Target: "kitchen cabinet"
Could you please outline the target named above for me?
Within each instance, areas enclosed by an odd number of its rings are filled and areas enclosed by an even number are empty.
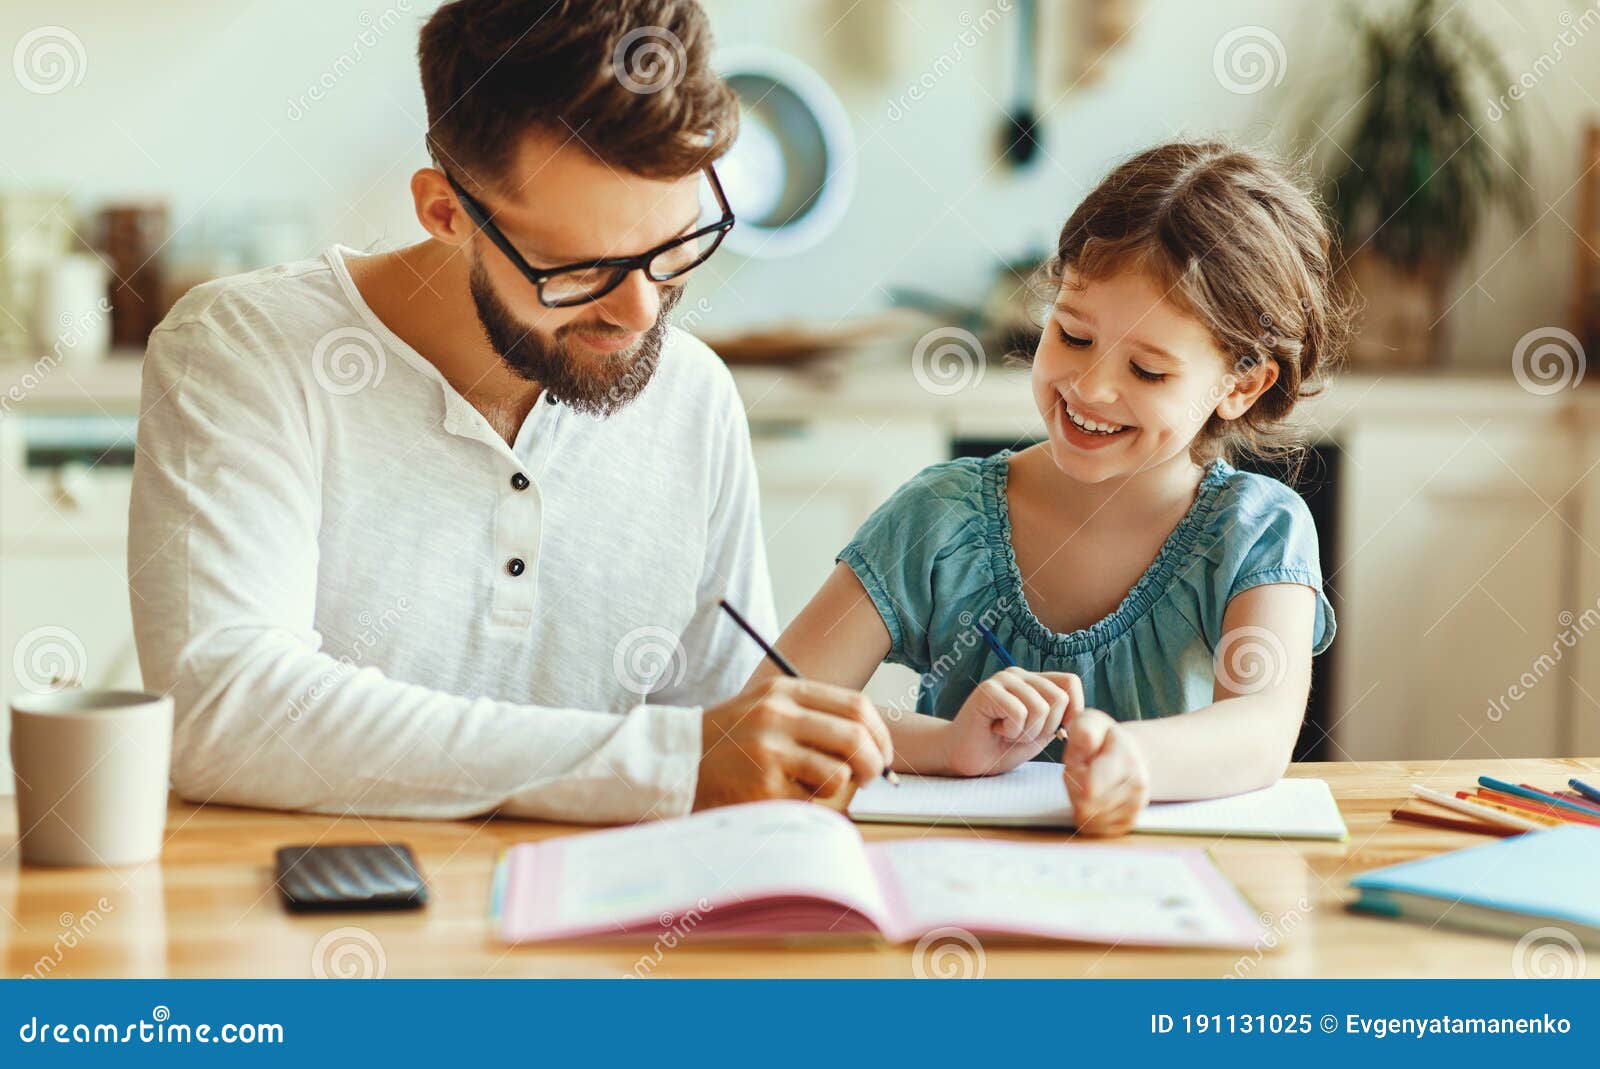
[[[1572,615],[1566,638],[1575,644],[1567,653],[1572,663],[1569,737],[1562,752],[1589,756],[1600,753],[1600,404],[1591,408],[1575,436],[1579,445],[1573,460],[1580,472],[1572,511],[1578,515],[1577,529],[1571,533],[1573,589],[1564,611]]]
[[[52,688],[58,678],[77,678],[94,687],[138,688],[140,681],[133,636],[126,571],[126,527],[131,470],[113,457],[93,466],[76,461],[60,466],[29,465],[26,418],[0,420],[0,700],[22,691]],[[14,789],[9,769],[9,715],[0,721],[0,794]]]
[[[1564,560],[1578,534],[1570,519],[1575,436],[1562,420],[1451,417],[1376,423],[1368,420],[1344,435],[1339,564],[1332,579],[1341,592],[1334,756],[1366,759],[1548,756],[1569,753],[1567,680],[1574,663],[1559,651],[1564,614],[1573,608]],[[1600,538],[1600,521],[1589,530]]]

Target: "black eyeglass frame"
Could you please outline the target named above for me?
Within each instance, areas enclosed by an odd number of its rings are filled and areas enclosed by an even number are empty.
[[[721,218],[715,222],[631,257],[612,257],[566,264],[548,268],[537,268],[529,264],[492,220],[490,212],[470,194],[446,171],[441,170],[471,220],[535,288],[540,304],[549,308],[574,307],[600,300],[619,286],[633,270],[640,269],[652,282],[663,283],[683,276],[709,259],[735,224],[735,216],[713,167],[708,164],[705,168],[713,194],[722,213]],[[615,269],[615,274],[602,289],[575,299],[552,301],[545,299],[544,288],[546,283],[561,274],[605,268]],[[649,270],[649,263],[662,253],[700,239],[712,233],[717,235],[704,254],[686,267],[659,277]]]

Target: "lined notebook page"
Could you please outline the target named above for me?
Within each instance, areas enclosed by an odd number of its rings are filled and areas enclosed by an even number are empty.
[[[932,824],[950,823],[977,826],[1072,827],[1073,818],[1058,764],[1031,761],[1008,773],[992,777],[954,778],[902,775],[899,789],[878,780],[856,792],[848,814],[857,821]],[[1348,833],[1326,782],[1313,779],[1285,779],[1266,789],[1217,799],[1151,804],[1141,815],[1134,830],[1149,833],[1324,839],[1342,840]]]
[[[849,807],[849,816],[859,821],[919,823],[959,823],[981,825],[1071,827],[1072,813],[1058,763],[1029,762],[1008,773],[990,777],[952,778],[901,774],[898,789],[879,778],[858,790]]]

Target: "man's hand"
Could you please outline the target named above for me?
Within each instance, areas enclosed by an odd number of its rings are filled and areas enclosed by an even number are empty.
[[[1115,836],[1128,833],[1150,798],[1150,778],[1144,755],[1130,733],[1103,711],[1088,708],[1066,724],[1069,736],[1062,760],[1065,784],[1072,804],[1078,831],[1088,836]]]
[[[702,753],[694,803],[694,810],[763,799],[833,797],[842,795],[851,781],[863,785],[881,774],[893,758],[890,734],[875,706],[859,692],[820,682],[772,676],[759,681],[728,702],[704,710],[702,726]]]
[[[945,766],[956,776],[990,775],[1009,771],[1036,756],[1048,743],[1064,719],[1069,720],[1084,708],[1084,694],[1080,678],[1074,674],[1053,672],[1036,673],[1013,667],[995,673],[973,689],[946,731]]]

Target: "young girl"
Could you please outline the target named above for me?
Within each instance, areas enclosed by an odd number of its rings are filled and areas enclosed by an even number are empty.
[[[885,658],[923,674],[917,712],[892,720],[893,768],[939,776],[1001,773],[1041,754],[1060,761],[1081,832],[1114,836],[1127,831],[1148,801],[1212,797],[1269,785],[1285,770],[1305,712],[1312,656],[1329,646],[1336,624],[1322,589],[1316,532],[1302,499],[1280,482],[1231,467],[1235,449],[1284,455],[1293,445],[1278,426],[1343,347],[1348,315],[1329,259],[1330,234],[1313,201],[1270,160],[1220,143],[1173,143],[1145,151],[1115,169],[1066,221],[1046,276],[1055,299],[1031,366],[1031,391],[1049,438],[1025,451],[933,465],[908,482],[874,513],[838,556],[838,567],[777,643],[804,675],[859,689]],[[1019,667],[1007,668],[979,628],[988,628]]]

